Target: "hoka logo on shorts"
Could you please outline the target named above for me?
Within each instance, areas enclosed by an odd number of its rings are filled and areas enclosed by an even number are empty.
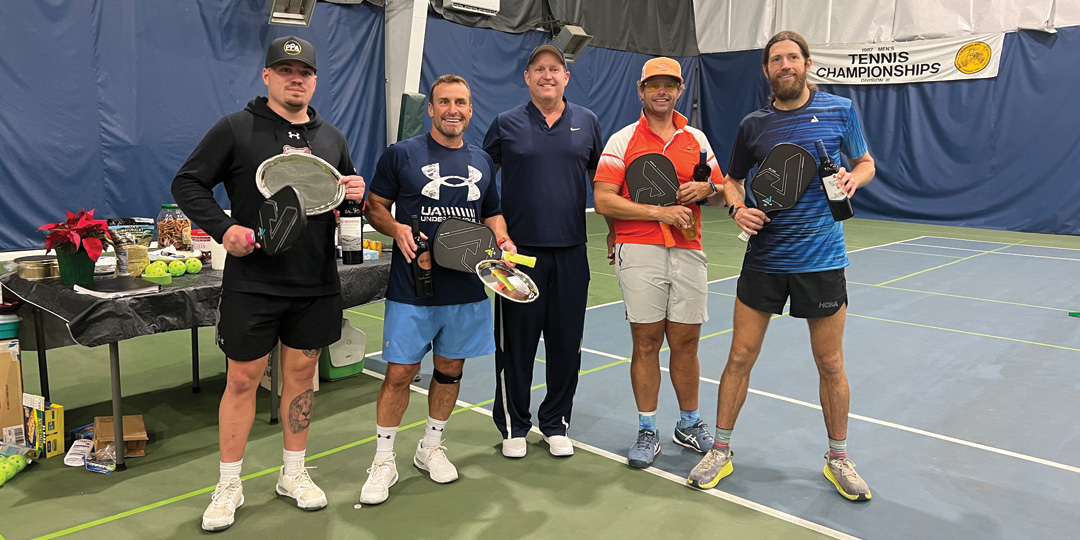
[[[420,192],[424,195],[437,201],[440,197],[440,191],[441,187],[457,188],[464,187],[468,189],[467,201],[480,200],[480,190],[476,185],[483,177],[482,172],[472,166],[468,166],[468,178],[452,175],[440,176],[440,163],[434,163],[421,167],[422,173],[431,180]]]
[[[830,302],[820,302],[818,306],[819,309],[830,308],[837,308],[841,305],[839,301],[834,301]]]

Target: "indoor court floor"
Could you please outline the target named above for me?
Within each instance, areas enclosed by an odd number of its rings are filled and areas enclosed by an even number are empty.
[[[732,442],[735,473],[704,493],[685,486],[685,476],[701,457],[669,440],[679,411],[669,381],[663,381],[657,418],[664,449],[650,470],[627,468],[624,455],[636,436],[637,416],[629,382],[630,335],[612,266],[606,265],[603,220],[590,213],[591,282],[581,374],[570,435],[579,447],[572,458],[552,458],[538,433],[529,434],[529,454],[522,460],[503,459],[491,418],[494,376],[491,356],[467,361],[459,405],[446,429],[448,453],[462,475],[451,485],[435,485],[409,463],[427,413],[424,394],[432,367],[426,359],[397,442],[399,481],[386,504],[356,508],[358,493],[374,454],[375,402],[384,365],[377,351],[381,338],[381,302],[349,310],[346,316],[369,335],[367,370],[357,378],[321,383],[308,450],[312,477],[328,492],[329,508],[308,514],[272,494],[281,454],[280,426],[267,425],[268,393],[260,392],[259,412],[245,458],[245,503],[233,528],[218,535],[237,538],[646,538],[691,534],[722,538],[997,539],[1055,539],[1069,537],[1080,517],[1080,420],[1072,413],[1080,399],[1080,319],[1068,315],[1080,309],[1080,238],[854,219],[847,223],[849,308],[844,352],[852,396],[848,452],[874,493],[871,502],[853,503],[841,498],[821,474],[827,445],[805,322],[783,315],[773,317]],[[217,477],[216,408],[224,383],[221,354],[209,338],[201,339],[203,393],[190,393],[188,332],[176,332],[124,342],[125,414],[143,414],[151,434],[147,457],[132,459],[128,470],[105,476],[65,467],[58,457],[41,462],[0,488],[0,537],[12,540],[39,538],[188,538],[202,535],[198,522]],[[700,409],[708,424],[714,419],[717,386],[730,343],[731,313],[742,248],[731,221],[707,210],[704,236],[710,259],[709,321],[702,326]],[[53,397],[66,407],[69,428],[109,412],[107,348],[68,347],[49,352]],[[534,379],[533,412],[544,396],[544,351],[541,345]],[[23,352],[24,382],[31,393],[37,386],[36,354]]]

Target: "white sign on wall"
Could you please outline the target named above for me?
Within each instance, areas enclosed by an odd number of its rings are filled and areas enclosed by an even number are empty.
[[[997,76],[1005,33],[963,36],[931,40],[835,46],[811,46],[812,65],[807,77],[810,82],[822,84],[895,84],[992,78]]]

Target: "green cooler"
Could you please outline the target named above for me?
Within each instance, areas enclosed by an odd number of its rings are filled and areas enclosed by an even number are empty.
[[[348,320],[343,318],[342,323],[341,340],[323,349],[319,361],[319,378],[326,381],[334,381],[358,375],[363,371],[364,367],[366,336],[363,332],[353,327]]]

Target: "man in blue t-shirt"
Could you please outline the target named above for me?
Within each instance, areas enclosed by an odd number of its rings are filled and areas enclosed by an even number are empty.
[[[449,217],[469,219],[489,225],[503,242],[502,250],[514,253],[501,213],[492,160],[483,150],[464,141],[463,135],[472,116],[471,95],[467,82],[457,75],[442,75],[432,83],[427,111],[432,120],[431,132],[394,144],[381,156],[369,188],[368,219],[376,230],[394,239],[390,276],[386,295],[382,355],[388,365],[377,403],[377,448],[369,476],[361,490],[360,503],[377,504],[385,501],[398,477],[393,447],[398,427],[409,402],[410,386],[427,351],[433,351],[434,370],[428,396],[429,415],[423,439],[418,443],[413,463],[440,484],[457,480],[458,472],[445,455],[443,432],[457,398],[465,359],[494,353],[492,311],[483,285],[475,274],[459,272],[426,263],[432,274],[433,295],[420,297],[414,289],[410,265],[419,248],[413,238],[411,223],[414,216],[419,219],[422,238],[432,239],[439,224]],[[431,260],[427,254],[418,258],[422,265]]]
[[[485,135],[484,148],[502,172],[501,202],[507,225],[521,253],[537,257],[535,268],[522,268],[544,292],[537,301],[523,305],[499,297],[495,299],[496,371],[495,409],[492,417],[503,438],[502,455],[513,458],[525,457],[527,448],[525,436],[531,428],[530,401],[534,361],[542,332],[545,345],[546,395],[538,410],[539,427],[552,455],[564,457],[574,454],[568,432],[581,362],[581,348],[590,277],[586,244],[585,209],[588,189],[603,147],[599,123],[594,112],[565,100],[563,93],[570,76],[563,53],[552,44],[541,44],[531,54],[524,75],[531,101],[497,115]]]
[[[848,264],[841,223],[832,218],[820,178],[815,179],[793,208],[768,217],[760,210],[746,207],[744,180],[777,143],[788,142],[810,149],[821,139],[832,161],[839,163],[841,151],[850,159],[851,170],[839,169],[839,186],[848,197],[871,181],[876,170],[862,134],[859,120],[850,100],[819,91],[805,80],[812,63],[806,40],[796,32],[784,31],[772,37],[762,53],[763,71],[773,90],[769,106],[746,116],[740,124],[724,186],[730,214],[741,229],[751,234],[737,287],[731,348],[719,387],[717,425],[713,448],[689,474],[688,485],[707,490],[732,472],[730,435],[748,391],[750,372],[760,352],[767,327],[773,314],[780,314],[790,296],[790,316],[807,319],[813,354],[820,377],[820,398],[829,440],[824,475],[845,499],[865,501],[871,498],[870,490],[847,458],[846,445],[849,393],[842,346],[848,296],[844,269]]]

